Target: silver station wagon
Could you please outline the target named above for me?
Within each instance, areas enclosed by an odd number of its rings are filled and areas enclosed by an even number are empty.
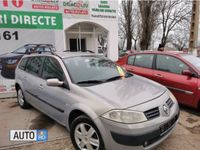
[[[19,105],[23,108],[29,108],[30,105],[52,118],[65,127],[70,131],[71,140],[76,150],[117,150],[150,149],[158,145],[171,134],[179,116],[179,108],[175,98],[166,87],[147,79],[127,72],[122,68],[118,66],[110,60],[100,56],[94,55],[90,53],[76,53],[64,52],[66,53],[48,54],[35,54],[23,57],[16,69],[16,84],[17,98]]]

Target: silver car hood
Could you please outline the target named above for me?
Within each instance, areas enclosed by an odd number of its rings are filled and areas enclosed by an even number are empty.
[[[164,93],[167,89],[167,88],[155,82],[145,78],[135,75],[131,77],[101,84],[95,85],[96,86],[85,87],[85,90],[99,97],[104,101],[118,109],[123,109],[144,103],[152,100],[158,97]]]

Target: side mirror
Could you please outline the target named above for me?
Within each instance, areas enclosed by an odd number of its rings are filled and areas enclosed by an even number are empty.
[[[65,83],[61,81],[60,82],[57,78],[53,78],[51,79],[47,79],[46,82],[47,80],[47,85],[50,86],[61,86]]]
[[[183,70],[182,73],[182,75],[192,76],[194,74],[189,70]]]

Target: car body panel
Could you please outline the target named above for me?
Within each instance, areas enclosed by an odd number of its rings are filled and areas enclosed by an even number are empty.
[[[172,73],[160,71],[158,70],[154,70],[153,73],[154,74],[152,79],[164,85],[169,89],[170,89],[180,103],[190,106],[194,106],[194,100],[197,95],[197,83],[198,79],[193,77],[191,77],[184,75],[180,75]]]
[[[123,66],[128,70],[126,71],[128,71],[132,73],[136,73],[136,74],[147,78],[152,79],[153,74],[153,70],[148,68],[144,68],[135,66],[132,66],[127,64]]]
[[[142,103],[146,102],[162,95],[167,89],[159,84],[156,84],[151,81],[135,75],[135,76],[129,78],[118,80],[112,82],[108,82],[103,84],[95,85],[97,86],[86,87],[90,92],[100,97],[108,103],[114,105],[116,109],[117,108],[124,109],[131,106],[138,105]]]

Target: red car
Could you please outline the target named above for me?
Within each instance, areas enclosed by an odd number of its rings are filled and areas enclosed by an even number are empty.
[[[175,96],[180,103],[188,106],[196,108],[200,108],[200,58],[185,53],[171,52],[162,52],[152,51],[150,52],[141,52],[128,55],[118,60],[117,63],[122,66],[128,71],[145,77],[160,83],[168,87]]]

